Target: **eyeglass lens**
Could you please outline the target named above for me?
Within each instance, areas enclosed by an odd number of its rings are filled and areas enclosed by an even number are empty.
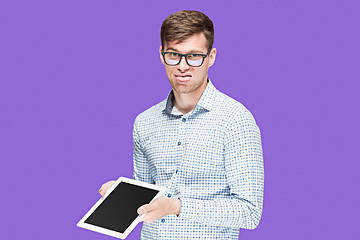
[[[176,65],[180,62],[181,58],[181,55],[177,53],[165,53],[164,56],[166,63],[170,65]],[[194,66],[199,66],[202,64],[203,60],[203,56],[201,55],[196,54],[186,55],[186,59],[189,65]]]

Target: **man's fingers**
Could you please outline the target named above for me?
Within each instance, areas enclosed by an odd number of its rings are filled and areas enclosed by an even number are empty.
[[[148,216],[148,212],[142,220],[143,222],[150,223],[154,222],[154,220],[153,220],[149,217]]]
[[[155,222],[153,221],[157,220],[156,216],[153,214],[156,214],[156,211],[155,211],[149,210],[151,211],[146,212],[146,214],[142,219],[143,222],[150,223]]]
[[[105,192],[101,189],[99,189],[99,192],[101,196],[104,196]]]
[[[139,215],[144,213],[150,211],[150,207],[148,206],[151,204],[146,204],[144,205],[139,208],[138,208],[137,212]]]
[[[99,190],[100,195],[102,196],[106,195],[105,194],[108,190],[115,182],[114,180],[108,182],[104,184],[103,184]]]
[[[100,195],[103,196],[104,196],[107,190],[107,189],[104,188],[104,186],[103,184],[99,190]]]
[[[137,212],[139,213],[137,214],[140,214],[154,210],[159,208],[159,203],[156,198],[156,200],[154,200],[154,202],[147,204],[145,204],[139,208],[138,208]]]

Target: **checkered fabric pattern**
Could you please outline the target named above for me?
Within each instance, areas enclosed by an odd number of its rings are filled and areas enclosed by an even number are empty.
[[[134,179],[166,187],[168,191],[165,195],[171,198],[180,198],[181,208],[179,216],[169,215],[150,224],[144,222],[141,234],[141,239],[167,240],[174,239],[239,239],[239,228],[254,229],[258,224],[262,215],[264,175],[260,131],[251,113],[240,103],[217,90],[209,79],[207,86],[193,111],[183,115],[173,107],[173,100],[174,96],[172,90],[165,100],[138,115],[135,121],[133,130],[134,150]]]

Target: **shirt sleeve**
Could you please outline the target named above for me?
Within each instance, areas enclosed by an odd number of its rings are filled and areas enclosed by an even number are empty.
[[[224,140],[224,150],[225,172],[230,190],[230,198],[225,198],[210,200],[206,200],[186,198],[180,198],[181,206],[179,217],[209,225],[236,228],[255,229],[259,223],[262,214],[263,200],[264,176],[264,172],[262,151],[260,131],[253,117],[250,112],[245,111],[241,116],[231,121],[228,126]]]
[[[134,168],[133,175],[133,179],[149,183],[154,184],[154,181],[150,173],[148,163],[144,155],[140,140],[140,135],[139,135],[137,119],[136,119],[134,124],[133,131],[133,162]]]

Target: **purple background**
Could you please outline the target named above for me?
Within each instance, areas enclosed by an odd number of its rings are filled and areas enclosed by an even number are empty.
[[[76,227],[76,223],[99,198],[98,190],[102,183],[120,176],[132,177],[132,125],[137,114],[166,98],[171,88],[158,55],[160,26],[164,18],[175,11],[190,9],[203,11],[213,20],[215,27],[215,46],[218,51],[217,59],[209,74],[215,86],[221,91],[243,103],[254,115],[262,133],[265,168],[265,190],[263,218],[255,231],[240,230],[240,239],[247,240],[264,239],[360,239],[359,226],[359,145],[360,16],[360,1],[277,1],[180,1],[93,1],[87,0],[29,1],[1,0],[0,5],[0,187],[1,191],[0,222],[0,239],[115,239],[110,237]],[[140,224],[127,239],[138,239],[140,235]]]

